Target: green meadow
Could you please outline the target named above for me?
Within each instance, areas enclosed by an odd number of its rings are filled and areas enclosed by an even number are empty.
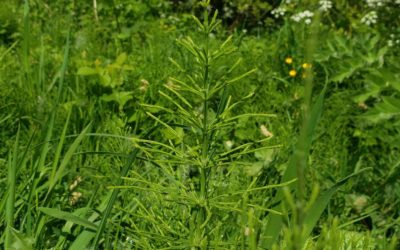
[[[0,248],[9,250],[50,249],[178,249],[353,250],[397,250],[400,246],[400,0],[232,0],[95,0],[91,1],[35,0],[2,0],[0,11]]]

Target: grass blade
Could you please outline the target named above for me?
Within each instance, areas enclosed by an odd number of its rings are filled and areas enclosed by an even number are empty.
[[[307,121],[305,121],[305,124],[301,132],[299,141],[297,146],[294,152],[290,158],[287,168],[282,178],[281,182],[287,182],[296,178],[297,174],[298,164],[303,164],[303,167],[307,165],[308,156],[310,147],[313,140],[313,135],[322,112],[323,103],[326,89],[325,87],[318,97],[314,105],[313,106]],[[271,214],[267,217],[269,217],[268,223],[265,228],[266,241],[263,242],[263,246],[269,249],[272,247],[273,243],[275,243],[282,229],[283,225],[283,221],[281,216],[276,214]],[[277,206],[272,208],[273,210],[280,211],[280,203],[284,197],[282,189],[278,189],[273,203],[279,204]],[[295,183],[289,185],[293,190],[295,187]]]
[[[80,134],[75,140],[69,148],[60,164],[60,165],[58,169],[52,178],[50,178],[49,183],[49,187],[45,200],[47,200],[48,196],[51,192],[59,179],[63,176],[64,172],[65,169],[79,145],[86,134],[91,124],[89,124],[89,125],[85,127],[83,131]]]
[[[43,207],[38,207],[37,209],[41,212],[52,217],[59,219],[65,220],[87,228],[95,231],[98,229],[97,225],[85,219],[71,213],[66,212],[58,210],[58,209]]]
[[[313,206],[307,212],[307,214],[304,220],[305,229],[304,230],[305,237],[309,237],[308,236],[312,231],[318,220],[328,204],[333,194],[351,178],[358,175],[363,172],[369,170],[373,169],[371,168],[364,168],[359,171],[352,174],[340,180],[318,197]]]
[[[14,225],[15,198],[16,184],[17,160],[18,152],[17,154],[18,149],[20,129],[18,127],[18,130],[14,146],[14,149],[11,156],[11,153],[9,153],[8,176],[8,196],[6,209],[5,213],[6,217],[6,224],[5,247],[6,249],[10,249],[12,244],[12,232]]]

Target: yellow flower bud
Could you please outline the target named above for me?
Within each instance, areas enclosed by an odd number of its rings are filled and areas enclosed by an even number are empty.
[[[285,60],[285,63],[288,64],[292,64],[293,62],[293,58],[289,57],[288,56]]]
[[[289,75],[292,77],[295,77],[297,74],[296,70],[293,69],[289,71]]]

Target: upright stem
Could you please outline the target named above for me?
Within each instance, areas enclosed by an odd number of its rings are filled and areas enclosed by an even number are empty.
[[[208,113],[208,103],[209,81],[208,76],[209,72],[208,49],[208,35],[206,38],[205,56],[205,60],[203,82],[204,97],[203,104],[203,124],[202,131],[203,135],[202,142],[202,151],[201,158],[202,156],[201,177],[201,190],[200,188],[202,198],[206,198],[206,191],[207,193],[206,184],[206,170],[208,166],[208,158],[209,144],[208,125],[207,121]]]
[[[206,212],[207,201],[208,182],[207,180],[208,176],[209,152],[209,141],[208,116],[208,110],[209,88],[209,46],[208,29],[206,29],[204,33],[205,37],[205,49],[204,47],[205,58],[203,76],[203,92],[204,90],[203,102],[202,143],[201,157],[200,176],[200,198],[203,202],[199,210],[199,214],[197,218],[197,225],[198,235],[202,242],[201,247],[202,249],[206,249],[208,244],[206,237],[207,233],[202,227],[206,219]]]
[[[93,0],[93,10],[96,23],[100,22],[99,21],[98,17],[97,4],[97,0]]]

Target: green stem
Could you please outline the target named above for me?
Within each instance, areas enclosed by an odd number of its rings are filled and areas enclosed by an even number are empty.
[[[209,87],[209,56],[208,58],[209,50],[208,27],[204,33],[205,37],[205,50],[204,48],[205,57],[203,79],[203,88],[204,94],[203,107],[202,136],[202,140],[201,165],[199,170],[200,174],[200,197],[203,203],[201,205],[197,222],[198,231],[199,235],[198,239],[201,239],[201,248],[206,249],[209,242],[203,242],[207,233],[202,227],[203,224],[206,218],[206,214],[207,212],[205,206],[207,206],[207,191],[208,187],[207,183],[208,162],[209,162],[208,156],[209,152],[209,141],[208,120],[207,122],[208,114],[208,109]]]

